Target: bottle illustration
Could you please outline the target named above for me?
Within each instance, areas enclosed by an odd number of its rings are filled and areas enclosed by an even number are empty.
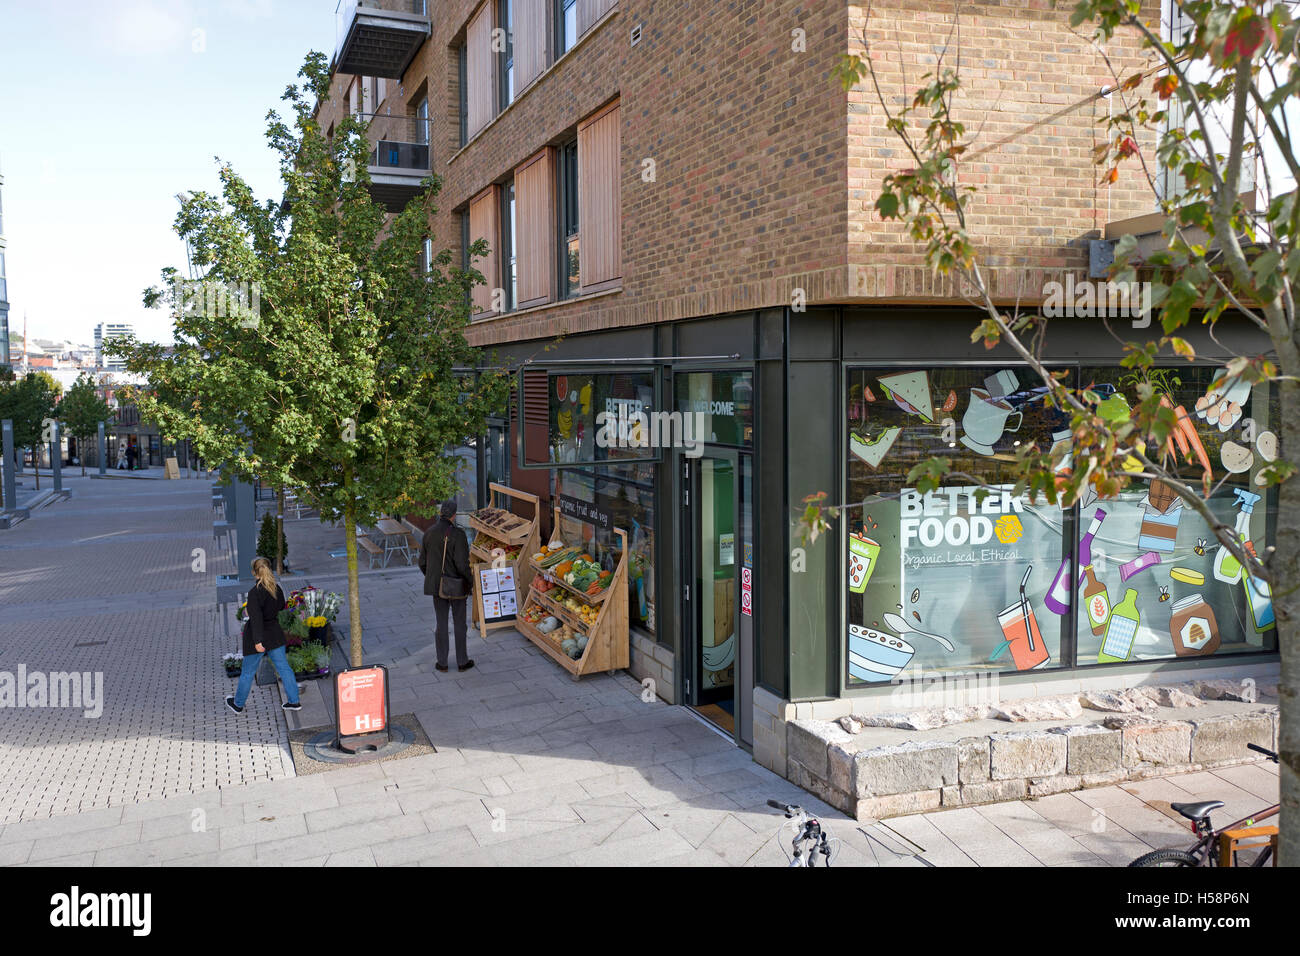
[[[1098,657],[1098,663],[1127,661],[1131,657],[1133,646],[1140,620],[1140,615],[1136,605],[1137,590],[1127,589],[1124,598],[1111,612]]]
[[[1254,505],[1261,499],[1260,495],[1241,488],[1235,488],[1236,504],[1239,510],[1235,525],[1235,536],[1243,545],[1250,541],[1250,522]],[[1229,550],[1226,545],[1220,545],[1214,561],[1213,572],[1215,579],[1223,583],[1236,584],[1241,580],[1243,570],[1240,562]]]
[[[1063,615],[1068,612],[1074,591],[1083,583],[1085,573],[1081,570],[1077,581],[1071,587],[1070,557],[1067,553],[1063,558],[1060,566],[1044,599],[1044,604],[1052,613]],[[1092,565],[1093,560],[1091,550],[1092,542],[1106,516],[1106,512],[1099,508],[1095,512],[1091,525],[1079,543],[1079,567],[1084,568]]]
[[[1262,578],[1247,576],[1244,579],[1245,588],[1254,634],[1247,634],[1247,642],[1254,646],[1263,646],[1262,633],[1274,627],[1276,622],[1271,597],[1271,588]]]
[[[1097,579],[1092,566],[1085,567],[1085,576],[1086,584],[1083,594],[1087,617],[1093,636],[1103,636],[1111,613],[1110,599],[1105,584]]]

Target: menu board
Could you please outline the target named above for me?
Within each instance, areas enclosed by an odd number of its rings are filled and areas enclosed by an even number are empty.
[[[478,569],[477,588],[481,618],[484,623],[492,623],[505,620],[513,620],[517,613],[517,602],[515,580],[513,567],[499,567],[483,566]]]

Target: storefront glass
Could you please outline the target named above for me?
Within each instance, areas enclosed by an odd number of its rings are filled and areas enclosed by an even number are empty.
[[[588,374],[552,371],[547,374],[547,449],[542,449],[525,442],[524,464],[579,464],[612,461],[643,461],[656,458],[664,444],[653,442],[658,410],[654,372],[647,370],[630,370],[617,372]],[[524,398],[525,407],[532,407],[539,397],[527,393]],[[532,381],[527,381],[526,388],[535,388]]]
[[[679,414],[698,416],[698,423],[691,421],[692,435],[714,444],[749,447],[753,440],[753,373],[748,371],[727,371],[678,372],[674,377],[675,409]]]
[[[1082,501],[1075,533],[1067,536],[1067,513],[1043,500],[1033,504],[1012,494],[1016,449],[1031,441],[1044,448],[1069,439],[1069,416],[1045,406],[1043,389],[1025,368],[988,367],[854,368],[847,370],[846,650],[849,687],[881,682],[922,671],[1018,671],[1133,659],[1193,656],[1273,647],[1271,604],[1232,568],[1215,574],[1216,551],[1206,525],[1160,489],[1132,488],[1113,501]],[[1248,489],[1266,458],[1245,448],[1240,432],[1250,421],[1252,442],[1276,420],[1261,389],[1225,396],[1221,428],[1193,411],[1211,408],[1213,368],[1187,368],[1154,375],[1174,406],[1187,409],[1217,479],[1237,470],[1212,498],[1216,513],[1232,522],[1234,505],[1251,509],[1242,526],[1249,537],[1265,535],[1268,502]],[[1082,369],[1076,373],[1110,400],[1136,402],[1136,381],[1127,369]],[[938,491],[922,494],[905,482],[911,467],[936,455],[951,459],[953,472]],[[977,481],[996,488],[979,501]],[[1275,439],[1263,438],[1265,451],[1275,447]],[[1075,627],[1078,640],[1061,641]],[[1199,479],[1199,462],[1187,472]],[[1078,568],[1070,567],[1077,546]]]
[[[652,635],[656,633],[654,540],[655,530],[654,465],[646,463],[582,469],[560,469],[553,472],[552,495],[564,511],[563,497],[590,504],[595,521],[575,521],[561,516],[561,536],[567,544],[583,544],[595,558],[613,568],[618,538],[611,530],[602,530],[598,525],[606,518],[610,528],[621,528],[627,533],[630,553],[628,564],[628,590],[629,625]]]

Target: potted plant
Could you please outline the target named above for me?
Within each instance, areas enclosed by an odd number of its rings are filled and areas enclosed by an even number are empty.
[[[227,677],[236,678],[240,675],[242,668],[243,655],[239,653],[228,653],[223,656],[223,664]]]

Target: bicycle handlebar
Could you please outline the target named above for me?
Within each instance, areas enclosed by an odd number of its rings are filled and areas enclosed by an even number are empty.
[[[773,799],[768,799],[766,802],[769,807],[780,810],[785,811],[789,809],[786,805]]]
[[[1247,743],[1247,749],[1263,754],[1274,763],[1278,763],[1279,759],[1278,754],[1273,751],[1253,743]]]

